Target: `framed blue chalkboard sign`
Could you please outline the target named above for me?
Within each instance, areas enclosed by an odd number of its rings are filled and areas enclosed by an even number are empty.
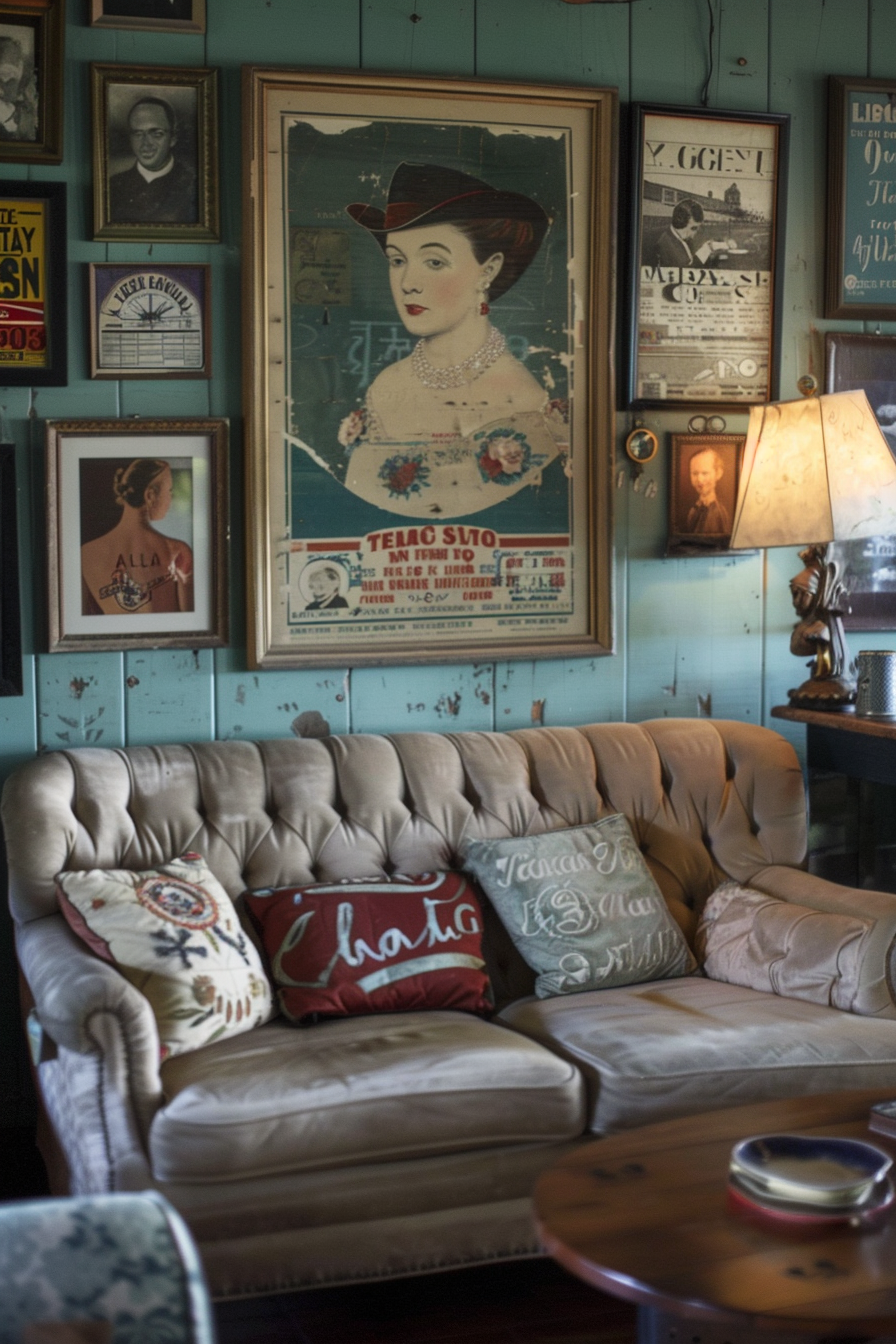
[[[829,159],[825,317],[890,320],[896,316],[896,80],[829,76]]]

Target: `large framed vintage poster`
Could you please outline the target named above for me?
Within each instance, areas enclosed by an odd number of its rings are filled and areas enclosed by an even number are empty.
[[[633,107],[634,189],[632,195],[631,330],[629,368],[629,404],[634,407],[710,404],[732,410],[772,400],[777,394],[778,333],[781,307],[786,154],[789,119],[786,115],[725,112],[641,104]]]
[[[265,667],[612,653],[610,480],[614,401],[612,378],[616,91],[255,69],[244,70],[245,180],[245,279],[250,662]]]
[[[828,164],[825,317],[888,320],[896,318],[896,225],[893,220],[894,184],[893,168],[896,136],[896,80],[830,76],[828,83]]]

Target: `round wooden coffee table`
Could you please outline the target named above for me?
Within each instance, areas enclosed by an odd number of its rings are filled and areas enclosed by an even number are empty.
[[[728,1204],[727,1170],[734,1141],[759,1133],[788,1132],[861,1137],[896,1155],[896,1143],[868,1130],[869,1105],[888,1098],[877,1090],[792,1099],[707,1113],[624,1132],[590,1143],[564,1157],[540,1177],[535,1194],[536,1217],[545,1250],[568,1270],[601,1290],[639,1305],[639,1340],[651,1344],[672,1340],[677,1344],[731,1344],[753,1337],[757,1330],[806,1339],[806,1332],[836,1340],[896,1334],[896,1205],[857,1226],[793,1224],[738,1211]]]

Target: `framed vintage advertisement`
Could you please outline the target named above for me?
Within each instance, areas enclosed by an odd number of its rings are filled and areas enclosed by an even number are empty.
[[[825,317],[890,320],[896,317],[896,233],[892,216],[894,194],[892,165],[896,138],[896,80],[830,76],[828,82],[828,164]]]
[[[17,507],[15,447],[12,443],[0,443],[0,696],[19,696],[23,694],[23,681],[18,541],[17,536]]]
[[[244,74],[245,174],[245,378],[248,441],[250,662],[263,667],[591,655],[612,652],[612,546],[610,490],[614,400],[612,381],[616,91],[247,68]]]
[[[741,460],[745,439],[743,434],[671,434],[668,550],[672,553],[704,554],[728,550],[737,495]]]
[[[828,332],[825,337],[826,355],[825,391],[837,392],[859,389],[864,390],[890,448],[896,453],[896,337],[834,332]],[[883,535],[855,541],[830,543],[829,548],[840,563],[847,594],[848,607],[843,613],[844,627],[856,630],[896,630],[896,536]]]
[[[206,0],[90,0],[90,26],[169,32],[206,32]]]
[[[46,422],[50,651],[100,649],[204,647],[227,643],[227,469],[228,421],[214,418],[168,420],[78,420]]]
[[[65,0],[16,0],[12,3],[0,3],[0,162],[59,164],[63,156],[63,96]]]
[[[93,136],[94,239],[184,242],[217,241],[219,233],[217,70],[178,67],[91,64]]]
[[[777,395],[778,338],[782,285],[786,153],[789,119],[786,115],[727,112],[641,104],[633,107],[633,159],[630,359],[628,397],[631,407],[711,404],[732,410],[771,400]]]
[[[90,365],[92,378],[207,378],[211,377],[210,268],[207,264],[90,263],[89,268],[90,329]]]
[[[0,386],[63,386],[67,384],[66,220],[66,188],[64,183],[7,181],[0,182]]]

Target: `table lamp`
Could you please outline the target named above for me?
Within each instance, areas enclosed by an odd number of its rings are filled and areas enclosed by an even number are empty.
[[[753,407],[751,411],[730,543],[732,550],[808,544],[799,552],[805,568],[790,581],[793,604],[798,616],[789,647],[796,656],[810,656],[811,677],[788,693],[791,705],[822,710],[840,710],[855,701],[856,685],[842,624],[846,593],[838,563],[826,553],[826,543],[896,533],[896,462],[863,391],[857,390]]]

